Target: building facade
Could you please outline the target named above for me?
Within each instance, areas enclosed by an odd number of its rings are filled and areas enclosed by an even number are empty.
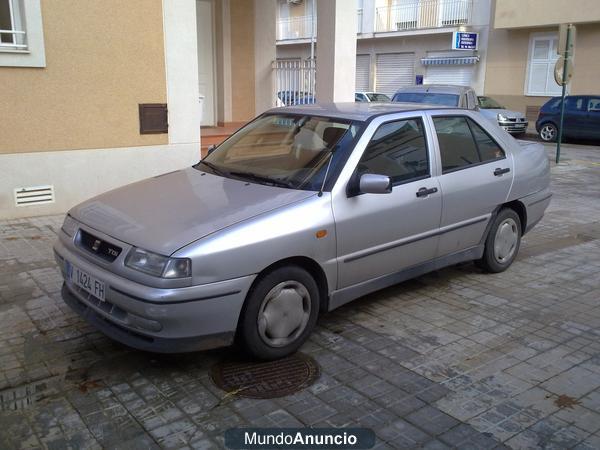
[[[569,94],[600,94],[600,82],[597,77],[600,72],[600,61],[598,54],[600,47],[600,3],[596,0],[573,0],[568,2],[561,0],[495,0],[493,12],[493,28],[490,33],[485,89],[486,94],[492,96],[509,108],[526,113],[530,120],[535,121],[540,106],[553,96],[561,96],[561,88],[554,80],[554,67],[558,57],[559,24],[573,23],[576,27],[576,42],[574,59],[575,67],[573,78],[567,88]]]
[[[484,88],[487,43],[490,25],[490,0],[346,0],[347,7],[355,7],[357,11],[356,91],[373,91],[392,94],[399,88],[419,82],[428,83],[447,83],[473,86],[478,93],[483,94]],[[312,31],[318,28],[312,23],[319,19],[312,13],[317,9],[313,6],[314,0],[278,0],[277,58],[281,61],[292,61],[310,58],[312,50],[318,57],[319,38],[315,36],[316,46],[311,50]],[[478,48],[474,50],[452,50],[452,40],[455,30],[478,33]]]
[[[84,2],[73,0],[0,0],[0,103],[2,114],[0,124],[0,218],[15,218],[64,212],[80,201],[121,185],[193,164],[199,160],[201,126],[245,122],[273,105],[272,64],[275,54],[276,0],[130,0],[125,8],[118,0],[92,0]]]

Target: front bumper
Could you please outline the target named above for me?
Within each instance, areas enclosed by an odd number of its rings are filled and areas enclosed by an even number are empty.
[[[525,133],[528,127],[528,121],[523,122],[517,121],[498,121],[498,125],[506,131],[510,133],[515,134]]]
[[[55,257],[65,279],[62,291],[63,300],[78,314],[109,337],[126,345],[142,350],[163,353],[175,353],[202,350],[229,345],[233,342],[238,320],[247,292],[256,276],[252,275],[220,282],[182,288],[164,289],[146,286],[119,276],[92,263],[67,247],[59,240],[54,247]],[[102,301],[75,285],[66,277],[65,260],[105,282],[106,288],[106,300]]]

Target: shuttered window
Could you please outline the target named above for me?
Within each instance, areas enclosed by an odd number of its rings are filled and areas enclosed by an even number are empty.
[[[561,94],[561,87],[554,81],[554,66],[559,57],[557,54],[558,36],[554,33],[551,34],[531,34],[530,43],[528,67],[528,77],[526,83],[526,95],[553,96]]]
[[[406,86],[414,85],[414,62],[415,58],[414,53],[386,53],[376,55],[376,82],[375,91],[392,96],[399,88]]]
[[[474,65],[428,65],[426,71],[424,82],[426,84],[447,84],[467,86],[471,86],[474,70]]]

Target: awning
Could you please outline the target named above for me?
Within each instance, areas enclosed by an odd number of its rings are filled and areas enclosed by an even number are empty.
[[[464,57],[430,57],[421,59],[421,63],[424,65],[459,65],[476,64],[479,60],[479,56],[466,56]]]

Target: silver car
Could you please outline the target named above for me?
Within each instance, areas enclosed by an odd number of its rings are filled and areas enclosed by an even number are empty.
[[[404,104],[345,103],[278,108],[268,111],[235,133],[195,166],[135,183],[93,198],[69,210],[54,250],[65,280],[62,292],[65,302],[102,332],[134,348],[158,352],[183,352],[229,345],[236,340],[253,356],[264,359],[280,358],[297,350],[309,336],[320,313],[328,312],[364,295],[448,265],[473,260],[487,272],[502,272],[515,260],[522,237],[541,219],[551,197],[548,160],[540,143],[519,143],[475,111],[426,105]]]
[[[487,96],[477,96],[479,109],[483,116],[484,116],[494,123],[497,123],[501,128],[514,135],[519,135],[523,134],[527,131],[528,121],[524,114],[520,112],[507,109],[492,98]]]

